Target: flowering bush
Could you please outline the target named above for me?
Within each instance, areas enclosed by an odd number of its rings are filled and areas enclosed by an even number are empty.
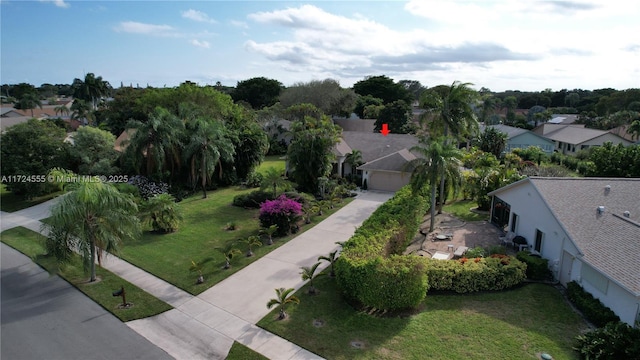
[[[259,218],[262,227],[267,228],[273,225],[278,225],[278,230],[275,235],[278,236],[283,236],[287,234],[298,219],[300,218],[302,210],[302,205],[296,201],[288,198],[284,194],[274,200],[268,200],[261,204]]]

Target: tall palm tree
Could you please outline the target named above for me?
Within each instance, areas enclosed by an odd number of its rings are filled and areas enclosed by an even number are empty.
[[[296,290],[292,288],[287,289],[283,288],[278,288],[280,289],[275,289],[277,296],[275,299],[271,299],[267,304],[267,308],[269,309],[276,305],[279,306],[279,314],[278,319],[280,320],[285,319],[287,315],[285,311],[285,306],[290,303],[300,304],[300,300],[296,296],[291,294]]]
[[[101,76],[96,77],[93,73],[86,73],[84,80],[77,78],[74,80],[71,86],[73,91],[73,97],[76,99],[81,99],[91,103],[93,112],[97,109],[98,101],[103,97],[109,95],[111,90],[111,86],[108,82],[103,80]]]
[[[334,265],[336,258],[337,260],[337,255],[338,251],[336,250],[329,253],[328,256],[319,256],[317,260],[319,261],[324,260],[329,262],[330,264],[330,277],[335,277]]]
[[[460,178],[459,169],[461,162],[462,153],[452,144],[448,143],[442,138],[435,139],[431,141],[423,137],[420,141],[419,145],[413,147],[411,151],[418,153],[422,155],[408,163],[407,167],[413,169],[411,177],[411,184],[413,191],[417,193],[422,190],[425,185],[429,185],[431,193],[430,220],[430,232],[434,230],[436,211],[436,190],[440,177],[444,177],[448,174],[450,179]]]
[[[441,86],[425,91],[421,100],[421,107],[427,110],[428,117],[431,121],[431,127],[430,131],[431,135],[442,134],[445,138],[447,144],[449,133],[459,140],[463,137],[468,138],[474,136],[478,131],[478,123],[476,115],[472,108],[478,97],[478,93],[470,87],[473,83],[462,83],[458,81],[454,81],[450,87]],[[444,200],[445,177],[443,167],[443,171],[440,181],[440,199],[438,213],[441,213]]]
[[[301,267],[302,272],[300,273],[302,276],[302,280],[304,281],[309,280],[309,291],[308,289],[309,294],[313,295],[317,293],[317,289],[315,288],[313,284],[313,280],[319,276],[321,276],[325,274],[323,273],[316,273],[318,266],[322,263],[318,261],[317,263],[316,263],[310,267]]]
[[[72,246],[80,252],[86,270],[90,271],[90,282],[96,281],[95,265],[96,261],[96,250],[98,246],[109,252],[116,252],[123,241],[134,240],[138,238],[141,232],[140,224],[136,216],[137,206],[131,195],[121,193],[113,185],[101,182],[96,178],[91,181],[75,183],[70,189],[51,209],[51,216],[45,227],[53,235],[48,240],[66,246]]]
[[[277,196],[277,188],[282,186],[286,183],[286,179],[283,177],[281,172],[274,167],[270,167],[264,174],[260,185],[262,190],[269,188],[273,189],[273,197],[276,198]]]
[[[60,116],[67,116],[70,114],[71,110],[65,105],[59,105],[54,108],[55,113]]]
[[[31,117],[34,117],[33,109],[38,108],[42,109],[42,104],[39,97],[37,93],[31,92],[27,92],[20,98],[18,103],[21,109],[25,110],[29,109],[31,113]]]
[[[230,140],[226,137],[226,130],[224,126],[221,122],[213,120],[211,121],[200,118],[195,121],[193,126],[189,132],[189,140],[184,150],[184,157],[189,162],[191,180],[194,187],[199,178],[203,194],[203,198],[207,198],[206,186],[210,181],[215,170],[215,166],[219,165],[220,177],[222,174],[222,167],[221,160],[231,161],[235,152],[234,146]]]
[[[143,122],[136,120],[129,122],[128,127],[136,129],[127,146],[126,150],[140,173],[141,163],[145,163],[145,174],[149,176],[160,173],[168,167],[170,171],[180,164],[180,157],[179,150],[182,145],[182,137],[184,133],[184,123],[178,118],[162,107],[157,107],[149,117],[148,122]]]

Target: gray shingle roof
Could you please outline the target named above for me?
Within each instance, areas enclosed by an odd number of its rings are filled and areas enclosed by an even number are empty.
[[[545,134],[544,137],[548,138],[552,140],[572,144],[579,144],[604,135],[609,133],[606,131],[573,126],[565,126]]]
[[[384,171],[407,172],[412,171],[405,166],[410,161],[417,158],[407,149],[403,149],[396,152],[385,156],[367,163],[357,168],[360,170],[375,170]]]
[[[587,263],[604,273],[635,294],[640,297],[640,179],[608,178],[532,178],[528,179],[541,195],[557,219],[564,227]],[[597,208],[604,205],[604,214],[598,215]],[[626,210],[631,215],[627,218],[623,215]],[[605,190],[608,184],[610,190]]]
[[[351,149],[361,151],[363,160],[366,163],[397,152],[403,149],[410,149],[419,143],[418,139],[414,135],[406,134],[388,134],[386,137],[379,133],[375,133],[347,131],[342,131],[342,137]]]
[[[510,139],[521,134],[528,132],[528,130],[520,128],[510,126],[502,124],[497,124],[499,125],[480,125],[479,128],[480,132],[484,132],[487,127],[491,127],[499,131],[500,132],[507,134],[507,138]]]

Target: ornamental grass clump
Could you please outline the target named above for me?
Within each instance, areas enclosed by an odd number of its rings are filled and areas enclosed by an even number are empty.
[[[262,228],[268,228],[272,225],[277,225],[277,230],[274,235],[279,236],[283,236],[288,234],[296,223],[300,218],[302,213],[302,205],[298,202],[283,195],[274,200],[268,200],[261,204],[259,217]]]

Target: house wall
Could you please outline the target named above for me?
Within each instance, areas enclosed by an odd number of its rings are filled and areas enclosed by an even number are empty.
[[[599,299],[603,304],[611,309],[620,317],[621,321],[633,326],[638,315],[638,310],[640,306],[640,299],[629,292],[611,280],[606,279],[606,292],[601,291],[602,286],[596,286],[588,281],[582,275],[583,264],[582,261],[577,261],[580,271],[575,271],[574,280],[580,284],[587,292],[591,293],[594,297]],[[588,265],[583,266],[587,267]]]
[[[508,152],[516,148],[527,148],[530,146],[538,146],[544,151],[549,154],[553,153],[554,148],[554,144],[552,141],[541,138],[532,133],[526,132],[528,133],[523,133],[508,140],[507,145],[505,151]]]
[[[576,146],[576,151],[590,147],[598,146],[602,146],[605,142],[610,142],[615,145],[622,143],[626,146],[632,143],[620,137],[610,133],[608,133],[598,137],[582,143]]]

